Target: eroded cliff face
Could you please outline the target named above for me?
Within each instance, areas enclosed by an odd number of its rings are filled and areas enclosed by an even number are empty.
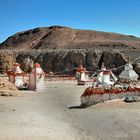
[[[85,67],[88,69],[86,70],[92,71],[96,70],[98,67],[99,69],[103,62],[107,68],[113,68],[121,66],[134,59],[139,56],[140,52],[130,51],[122,51],[124,52],[116,51],[111,51],[91,50],[78,49],[68,50],[64,50],[57,49],[59,50],[55,50],[51,49],[53,50],[42,50],[22,51],[18,52],[14,51],[1,51],[0,58],[0,62],[4,68],[5,69],[1,69],[3,73],[4,72],[8,69],[12,67],[13,63],[17,62],[21,64],[21,68],[26,72],[28,72],[32,69],[33,65],[33,63],[37,62],[41,64],[41,66],[46,73],[48,73],[52,71],[55,73],[69,70],[75,68],[81,64]],[[134,62],[134,68],[139,75],[140,75],[140,60]],[[117,74],[118,74],[124,69],[122,68],[115,71],[113,71]]]
[[[107,66],[105,67],[112,68],[117,67],[123,65],[127,63],[129,59],[127,53],[129,52],[120,52],[116,51],[108,52],[110,51],[92,50],[53,50],[45,51],[39,50],[41,51],[27,52],[22,52],[17,55],[17,60],[19,63],[23,63],[29,58],[35,62],[36,62],[40,63],[45,72],[47,72],[47,73],[51,71],[56,72],[60,72],[74,68],[80,65],[81,64],[89,70],[94,70],[99,67],[100,67],[103,62]],[[119,71],[122,70],[121,68]],[[132,55],[133,57],[133,54]]]

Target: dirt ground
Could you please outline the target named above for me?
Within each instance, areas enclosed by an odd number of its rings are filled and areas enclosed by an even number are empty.
[[[99,104],[85,109],[78,108],[78,105],[80,105],[80,97],[84,90],[86,86],[77,86],[76,83],[62,82],[48,82],[45,91],[41,92],[22,91],[22,95],[18,97],[0,97],[0,140],[140,140],[140,103],[125,103],[120,100],[110,101],[106,103]]]

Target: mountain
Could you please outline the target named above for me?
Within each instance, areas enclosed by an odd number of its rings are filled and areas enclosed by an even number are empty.
[[[37,49],[106,49],[110,48],[115,49],[139,49],[140,47],[140,38],[130,35],[125,35],[113,33],[104,32],[91,30],[83,30],[75,29],[59,26],[50,26],[52,27],[37,28],[30,30],[17,33],[10,37],[2,43],[0,45],[0,49],[24,50]]]
[[[51,71],[55,72],[59,72],[75,68],[80,64],[81,64],[89,70],[91,71],[96,68],[101,66],[103,62],[108,68],[117,67],[128,63],[128,61],[133,60],[140,56],[140,38],[130,35],[125,35],[98,31],[88,30],[83,30],[75,29],[59,26],[52,26],[50,27],[36,28],[31,30],[20,32],[10,37],[2,43],[0,45],[0,51],[1,49],[0,58],[0,72],[4,72],[11,67],[13,63],[17,62],[21,64],[21,66],[24,71],[28,71],[27,62],[29,58],[32,62],[36,62],[40,63],[43,69],[47,73]],[[140,59],[133,63],[135,71],[140,75]],[[121,70],[120,68],[116,74],[120,74]]]

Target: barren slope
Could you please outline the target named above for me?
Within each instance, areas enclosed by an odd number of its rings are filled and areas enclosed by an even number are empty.
[[[0,44],[0,48],[3,49],[16,49],[20,50],[33,49],[77,49],[83,49],[92,48],[92,49],[96,48],[100,49],[105,48],[121,49],[140,48],[140,38],[135,37],[130,35],[128,36],[119,34],[103,32],[96,31],[90,30],[81,30],[73,29],[65,27],[57,26],[50,26],[52,27],[37,28],[30,30],[18,33],[10,37],[4,42]]]

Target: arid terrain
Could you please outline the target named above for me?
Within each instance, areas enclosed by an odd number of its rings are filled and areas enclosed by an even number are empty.
[[[37,28],[26,31],[20,32],[10,37],[0,45],[1,50],[2,49],[14,49],[18,50],[37,49],[91,49],[89,48],[96,49],[105,49],[109,48],[118,49],[135,49],[140,48],[140,38],[130,35],[125,35],[114,33],[105,32],[89,30],[82,30],[59,26],[50,26],[52,27]]]
[[[100,104],[84,109],[79,109],[78,107],[80,104],[80,97],[84,90],[86,86],[77,86],[75,82],[53,81],[47,83],[46,89],[44,92],[40,92],[22,91],[22,95],[18,97],[0,97],[0,140],[63,140],[119,140],[140,140],[140,103],[124,103],[123,101],[119,100],[112,101]]]
[[[103,61],[108,68],[117,67],[123,65],[129,61],[132,61],[140,55],[140,38],[130,35],[125,35],[114,33],[105,32],[90,30],[82,30],[59,26],[52,26],[50,27],[37,28],[17,33],[10,37],[0,44],[0,72],[4,72],[11,67],[13,63],[17,62],[20,63],[23,70],[27,71],[26,63],[29,58],[32,62],[36,62],[40,63],[44,71],[48,73],[51,71],[55,72],[59,72],[71,69],[76,67],[81,64],[89,70],[91,71],[96,68],[101,66]],[[140,60],[133,63],[135,71],[140,75]]]
[[[77,86],[76,82],[64,81],[50,81],[46,83],[46,90],[38,92],[26,91],[16,92],[19,97],[0,97],[0,140],[76,140],[140,140],[140,103],[125,103],[121,100],[115,100],[93,106],[83,109],[79,108],[80,102],[80,97],[83,93],[86,86]],[[27,73],[33,63],[39,63],[43,69],[48,74],[49,72],[60,73],[66,71],[72,70],[81,64],[88,70],[91,71],[95,70],[100,67],[103,62],[107,68],[112,68],[120,66],[130,62],[140,56],[140,38],[130,35],[124,35],[97,31],[81,30],[58,26],[50,26],[52,27],[37,28],[17,33],[0,44],[0,73],[4,73],[13,66],[13,64],[17,62],[21,64],[21,68]],[[133,62],[134,69],[140,76],[140,59]],[[1,80],[1,87],[7,90],[6,85],[11,90],[10,84],[4,84]],[[112,71],[116,74],[119,74],[122,70],[121,68],[117,71]],[[10,91],[9,95],[11,95]]]

